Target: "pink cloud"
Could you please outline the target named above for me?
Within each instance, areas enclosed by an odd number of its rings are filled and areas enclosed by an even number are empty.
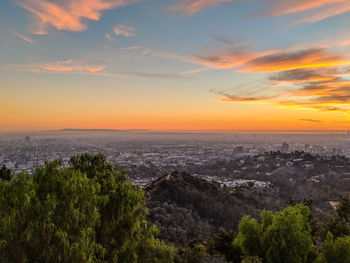
[[[338,3],[327,7],[321,10],[318,10],[300,19],[295,22],[296,24],[305,23],[312,23],[316,22],[332,17],[346,13],[350,11],[350,5],[348,1]]]
[[[279,16],[294,13],[306,11],[312,9],[318,8],[337,3],[344,2],[347,0],[307,0],[309,1],[301,0],[286,0],[282,1],[280,0],[276,2],[275,2],[272,7],[262,13],[263,16]]]
[[[13,34],[23,40],[27,42],[27,43],[34,44],[36,43],[33,41],[33,40],[26,36],[22,34],[15,31],[12,31]]]
[[[312,23],[320,21],[330,17],[336,16],[350,11],[350,6],[348,0],[307,0],[309,1],[301,0],[274,0],[272,6],[267,9],[259,14],[261,16],[279,16],[297,13],[303,13],[301,18],[296,21],[295,24],[304,23]]]
[[[178,12],[189,15],[196,13],[213,6],[216,6],[222,3],[232,2],[234,0],[181,0],[179,3],[170,7],[170,10]]]
[[[107,77],[127,78],[129,77],[148,78],[171,79],[190,79],[190,77],[183,76],[182,74],[160,73],[134,72],[111,72],[107,71],[105,65],[98,65],[88,64],[77,62],[73,60],[64,60],[50,63],[39,63],[16,65],[11,65],[7,66],[7,69],[12,71],[23,72],[41,73],[62,74],[89,75]]]
[[[12,70],[39,73],[76,73],[81,74],[98,73],[103,71],[107,67],[104,65],[95,65],[87,64],[76,62],[72,60],[65,60],[61,61],[58,61],[50,63],[38,63],[23,65],[18,65],[10,66],[9,69]]]
[[[105,38],[109,40],[113,40],[113,39],[111,35],[112,34],[107,33],[106,35],[105,33]]]
[[[83,72],[88,72],[92,73],[99,72],[105,69],[105,65],[86,65],[78,63],[76,63],[72,60],[66,60],[64,61],[57,61],[57,62],[40,65],[39,64],[38,69],[40,69],[44,71],[65,72],[80,72],[85,73]]]
[[[126,37],[132,37],[136,35],[134,32],[135,32],[135,28],[129,26],[123,25],[118,25],[120,26],[116,26],[113,30],[114,32],[118,37],[118,35],[122,35]]]
[[[46,34],[49,27],[53,27],[59,30],[75,31],[77,32],[82,31],[87,29],[86,20],[91,20],[98,21],[101,17],[104,11],[124,6],[139,1],[137,0],[70,0],[62,1],[38,0],[20,0],[19,5],[29,11],[33,17],[33,33],[40,34]]]

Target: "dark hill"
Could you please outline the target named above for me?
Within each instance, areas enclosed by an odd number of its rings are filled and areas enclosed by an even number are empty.
[[[207,181],[190,175],[186,173],[174,172],[166,176],[160,178],[145,188],[147,199],[147,205],[150,211],[149,222],[157,225],[160,230],[160,238],[173,242],[178,245],[182,244],[194,238],[201,237],[205,237],[217,231],[220,227],[227,228],[236,228],[241,217],[246,214],[257,216],[262,209],[267,208],[271,209],[271,201],[269,201],[269,207],[265,205],[267,201],[259,191],[251,190],[240,191],[229,188],[222,188],[216,183]]]

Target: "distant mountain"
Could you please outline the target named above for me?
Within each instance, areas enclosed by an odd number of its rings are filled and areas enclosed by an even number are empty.
[[[147,200],[147,205],[150,211],[149,222],[157,225],[160,230],[160,238],[173,242],[177,245],[181,245],[194,238],[208,236],[217,231],[220,227],[237,229],[236,228],[241,217],[246,214],[257,216],[263,208],[273,209],[274,206],[272,201],[268,207],[266,201],[261,192],[254,190],[248,190],[242,191],[229,188],[222,188],[218,183],[210,182],[200,178],[192,176],[186,173],[174,172],[170,174],[162,177],[148,185],[145,189]]]
[[[150,130],[142,129],[129,129],[125,130],[109,129],[74,129],[69,128],[65,129],[62,129],[57,131],[66,132],[100,132],[145,132]]]
[[[107,132],[118,131],[120,130],[108,129],[72,129],[68,128],[66,129],[62,129],[58,131],[67,132],[65,131],[72,132]]]

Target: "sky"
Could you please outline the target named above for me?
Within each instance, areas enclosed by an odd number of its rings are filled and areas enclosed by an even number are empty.
[[[0,16],[0,131],[51,130],[69,128],[86,129],[210,130],[350,130],[350,0],[345,0],[1,0]]]

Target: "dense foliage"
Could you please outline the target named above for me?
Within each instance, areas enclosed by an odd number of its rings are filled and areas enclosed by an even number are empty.
[[[350,197],[340,197],[336,210],[321,220],[313,217],[312,202],[308,201],[303,204],[294,201],[289,203],[284,209],[262,210],[263,204],[256,201],[251,192],[237,192],[189,175],[175,172],[159,179],[146,187],[145,191],[131,183],[124,171],[106,161],[104,155],[81,154],[71,158],[69,167],[63,168],[60,161],[54,161],[37,168],[32,177],[25,173],[14,175],[6,167],[0,168],[0,262],[9,263],[44,263],[48,262],[95,263],[280,263],[350,263]],[[177,247],[168,244],[169,239],[174,241]],[[146,198],[150,212],[146,207]]]
[[[337,229],[338,237],[334,236],[330,230],[323,241],[320,243],[316,243],[321,237],[314,234],[318,233],[322,236],[322,231],[315,232],[312,228],[312,224],[313,220],[310,208],[302,204],[297,204],[292,206],[288,206],[283,210],[278,212],[264,211],[260,214],[260,220],[247,216],[243,216],[239,224],[237,235],[232,231],[220,230],[218,234],[206,239],[197,239],[190,242],[184,247],[180,249],[175,258],[176,263],[230,262],[235,263],[346,263],[350,263],[350,238],[345,227],[343,233]],[[341,213],[345,219],[350,215],[349,210],[345,209],[350,203],[350,197],[340,199],[338,208],[333,215],[329,216],[335,221],[334,217]],[[328,227],[327,219],[320,227],[325,231]],[[338,220],[337,224],[343,222],[343,218]],[[225,261],[215,261],[218,257]],[[211,257],[212,261],[206,261]]]
[[[227,229],[234,228],[238,225],[240,218],[245,214],[250,214],[257,217],[263,206],[250,192],[238,192],[232,193],[232,189],[221,188],[219,184],[212,182],[208,182],[204,180],[190,175],[186,173],[173,172],[170,174],[160,178],[145,189],[148,198],[147,205],[150,211],[149,220],[152,224],[156,224],[161,231],[160,238],[168,241],[173,242],[177,245],[182,245],[194,238],[209,236],[217,231],[222,227]]]
[[[173,251],[172,247],[154,237],[158,232],[155,227],[147,228],[146,217],[145,199],[142,190],[132,185],[124,172],[119,170],[107,162],[104,156],[98,155],[84,154],[72,157],[69,168],[62,168],[59,161],[50,162],[37,169],[32,177],[24,173],[14,176],[9,180],[4,179],[0,180],[0,262],[16,262],[119,262],[171,262]]]

